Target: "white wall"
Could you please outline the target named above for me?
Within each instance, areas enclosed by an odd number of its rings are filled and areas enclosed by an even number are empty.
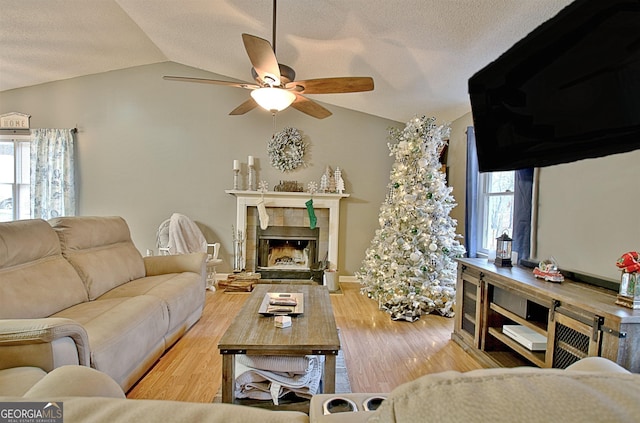
[[[544,168],[540,169],[540,184],[537,258],[556,257],[560,267],[619,281],[620,273],[614,263],[624,252],[640,250],[640,149],[632,152]]]
[[[448,183],[453,189],[452,194],[458,205],[452,210],[451,216],[458,221],[457,233],[464,236],[465,209],[466,175],[466,162],[467,146],[466,131],[468,126],[473,126],[472,116],[470,112],[451,122],[451,130],[448,153],[448,164],[449,168]],[[462,237],[459,241],[463,243]]]
[[[163,81],[162,75],[180,75],[221,79],[217,75],[169,62],[92,75],[0,93],[0,113],[15,111],[31,114],[31,128],[62,127],[79,127],[77,136],[79,199],[80,215],[121,215],[129,222],[134,242],[141,252],[154,247],[156,230],[159,224],[174,212],[181,212],[193,218],[203,229],[208,240],[222,242],[223,272],[231,270],[232,256],[231,226],[235,219],[235,198],[223,191],[233,187],[232,160],[237,159],[246,164],[248,155],[255,155],[259,180],[267,180],[271,189],[281,180],[296,180],[306,185],[311,180],[319,181],[326,165],[342,168],[349,198],[342,202],[339,265],[341,274],[352,274],[358,270],[378,223],[378,210],[385,196],[392,160],[388,155],[387,127],[402,125],[396,122],[328,105],[334,115],[324,120],[314,119],[293,109],[277,114],[277,131],[290,125],[302,131],[310,144],[307,168],[284,174],[270,166],[266,148],[273,131],[273,121],[270,113],[257,109],[243,116],[228,116],[230,111],[248,98],[249,91],[219,86]]]

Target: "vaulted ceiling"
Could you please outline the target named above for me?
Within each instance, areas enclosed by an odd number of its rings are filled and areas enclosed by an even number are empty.
[[[278,0],[276,50],[279,61],[294,68],[299,79],[345,76],[372,76],[376,84],[373,92],[308,96],[327,105],[336,105],[398,121],[405,121],[417,114],[433,115],[444,120],[454,119],[470,111],[466,84],[469,77],[496,58],[516,42],[572,1],[565,0]],[[253,82],[250,73],[251,66],[240,36],[246,32],[272,41],[272,0],[0,0],[0,91],[146,64],[171,61],[212,72],[223,78]],[[210,85],[202,87],[212,92],[237,88]],[[229,111],[237,105],[229,103]]]

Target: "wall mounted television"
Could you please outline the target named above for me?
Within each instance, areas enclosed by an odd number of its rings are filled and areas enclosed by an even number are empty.
[[[542,167],[640,149],[640,0],[576,0],[529,34],[501,56],[471,77],[468,84],[474,125],[479,166],[481,172],[519,169],[530,167]]]

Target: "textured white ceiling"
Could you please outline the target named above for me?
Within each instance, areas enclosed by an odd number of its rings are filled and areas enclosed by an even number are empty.
[[[374,92],[308,96],[329,105],[336,105],[399,121],[405,121],[417,114],[433,115],[443,120],[454,119],[469,111],[467,80],[477,71],[496,58],[516,42],[571,2],[566,0],[278,0],[276,52],[279,61],[294,68],[298,79],[344,76],[373,76],[375,83]],[[250,64],[240,36],[244,32],[272,40],[272,0],[0,0],[0,91],[156,62],[171,61],[206,70],[230,79],[251,81]],[[227,90],[236,88],[212,85],[206,90]]]

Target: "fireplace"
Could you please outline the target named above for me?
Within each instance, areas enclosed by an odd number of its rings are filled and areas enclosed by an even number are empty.
[[[256,271],[260,273],[263,279],[311,279],[311,266],[318,261],[319,228],[311,229],[307,227],[275,226],[263,230],[258,226],[256,237]]]
[[[306,204],[310,197],[310,193],[296,192],[267,192],[228,190],[227,193],[236,197],[236,223],[235,228],[240,229],[246,236],[242,246],[243,268],[249,271],[258,271],[257,252],[259,242],[257,237],[260,224],[256,205],[264,203],[269,218],[268,229],[283,227],[309,228],[309,219]],[[313,195],[313,204],[317,220],[316,225],[319,231],[315,244],[316,251],[311,258],[312,264],[320,260],[327,261],[329,266],[333,269],[339,268],[338,257],[338,249],[340,206],[340,200],[349,197],[349,194],[317,193]],[[263,278],[267,279],[263,272]]]

